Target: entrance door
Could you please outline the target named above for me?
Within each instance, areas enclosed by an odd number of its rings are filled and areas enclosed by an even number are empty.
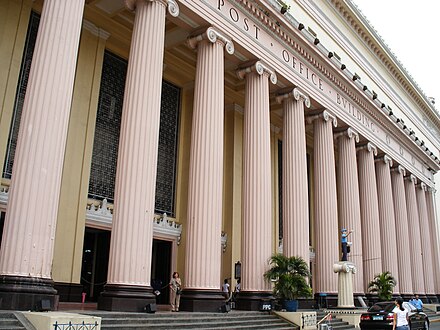
[[[3,235],[3,230],[5,218],[5,212],[1,212],[0,210],[0,246],[1,244],[1,243]]]
[[[97,301],[101,292],[102,292],[107,280],[108,266],[110,243],[110,231],[108,231],[91,228],[86,227],[84,240],[81,279],[81,284],[83,285],[83,289],[86,294],[86,301],[93,302]]]
[[[158,239],[153,239],[152,258],[151,285],[154,291],[156,290],[160,292],[156,299],[157,304],[169,304],[169,289],[168,285],[170,281],[171,271],[172,242]]]

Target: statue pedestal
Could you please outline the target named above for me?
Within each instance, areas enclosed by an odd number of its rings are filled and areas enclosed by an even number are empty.
[[[341,261],[333,265],[333,271],[338,274],[338,308],[355,308],[354,302],[353,291],[353,278],[352,274],[356,274],[356,267],[353,263],[346,261]]]

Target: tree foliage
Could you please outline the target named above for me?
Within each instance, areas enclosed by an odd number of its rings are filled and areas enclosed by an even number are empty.
[[[393,290],[396,285],[396,281],[389,271],[388,271],[375,275],[374,280],[370,282],[368,288],[369,292],[373,293],[377,293],[379,300],[384,301],[388,301],[392,299]]]
[[[274,283],[274,295],[283,300],[294,300],[300,297],[310,297],[312,294],[312,290],[307,280],[310,276],[310,272],[307,263],[300,257],[295,256],[287,257],[282,254],[276,254],[271,257],[270,262],[271,267],[264,275],[265,279]]]

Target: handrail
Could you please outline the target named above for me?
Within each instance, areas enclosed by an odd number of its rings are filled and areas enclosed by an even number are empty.
[[[320,323],[321,323],[328,318],[331,314],[331,312],[329,312],[328,314],[327,312],[327,316],[326,314],[318,323],[317,321],[317,325],[318,327]]]

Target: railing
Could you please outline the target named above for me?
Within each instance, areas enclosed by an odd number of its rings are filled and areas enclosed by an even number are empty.
[[[99,324],[96,320],[95,323],[85,323],[84,321],[81,323],[71,323],[73,322],[65,323],[58,323],[57,321],[52,325],[54,326],[54,330],[93,330],[98,329]]]

